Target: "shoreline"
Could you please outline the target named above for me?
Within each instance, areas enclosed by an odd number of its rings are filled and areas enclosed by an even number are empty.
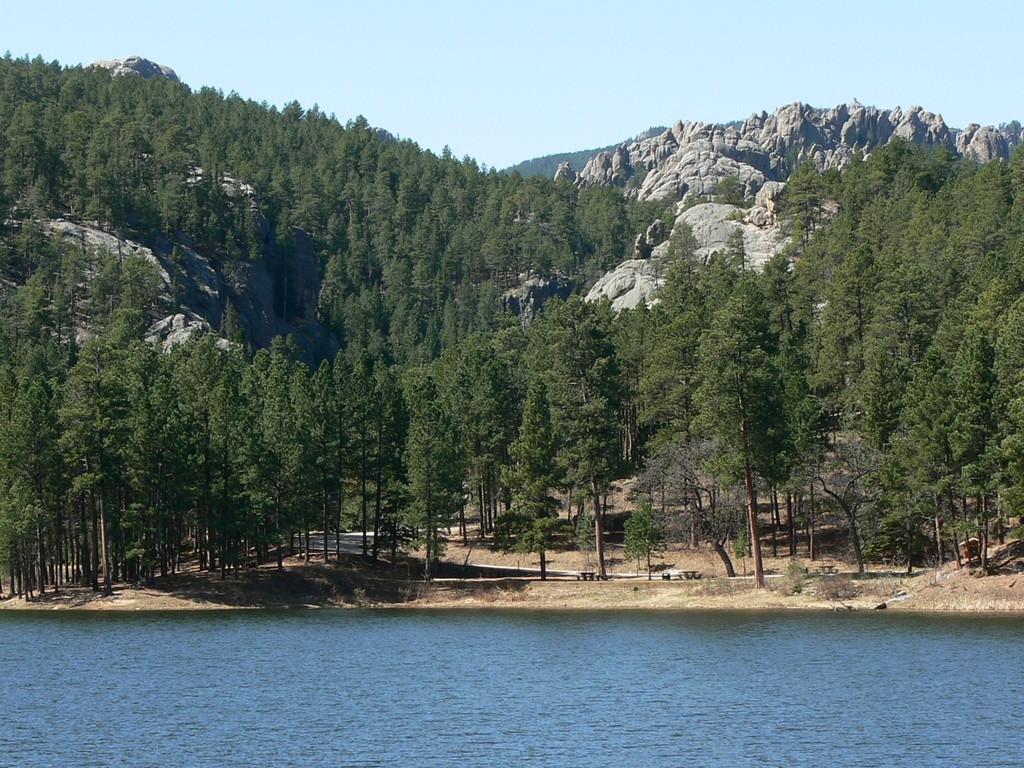
[[[439,579],[429,583],[362,573],[354,563],[306,564],[299,561],[280,571],[269,566],[244,573],[238,580],[196,572],[158,579],[154,586],[116,585],[114,595],[106,597],[85,587],[63,588],[27,602],[23,597],[0,600],[0,611],[69,611],[162,612],[216,610],[318,610],[331,609],[604,611],[809,611],[850,612],[882,610],[909,613],[1024,615],[1024,574],[977,575],[976,570],[948,568],[918,571],[910,576],[874,573],[858,579],[855,575],[778,577],[765,589],[757,590],[745,579],[708,578],[698,581],[672,581],[622,576],[602,582],[514,577],[491,579]]]

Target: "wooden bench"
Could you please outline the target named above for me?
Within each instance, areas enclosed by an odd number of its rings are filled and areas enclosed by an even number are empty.
[[[577,580],[590,581],[596,580],[597,575],[596,572],[588,571],[580,571],[577,576]]]

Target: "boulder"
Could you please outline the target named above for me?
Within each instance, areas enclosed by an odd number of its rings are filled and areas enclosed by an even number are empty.
[[[162,349],[166,351],[176,345],[186,343],[196,334],[202,335],[213,331],[210,325],[204,320],[195,316],[188,312],[168,316],[152,324],[146,332],[145,341],[150,344],[160,344]],[[231,343],[224,339],[218,339],[218,345],[226,349]]]
[[[646,259],[650,257],[655,247],[661,244],[665,241],[665,227],[662,219],[657,219],[648,227],[646,231],[637,235],[634,242],[634,251],[636,259]]]

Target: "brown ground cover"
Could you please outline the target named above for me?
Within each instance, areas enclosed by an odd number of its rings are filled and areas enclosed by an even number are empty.
[[[421,582],[415,561],[373,565],[352,554],[326,565],[289,557],[282,572],[274,564],[240,571],[237,577],[192,569],[156,580],[152,586],[118,585],[110,598],[85,588],[63,589],[32,601],[11,598],[0,603],[3,608],[111,610],[192,610],[242,608],[403,607],[419,608],[610,609],[798,609],[871,610],[884,605],[887,610],[909,611],[1014,612],[1024,609],[1024,541],[992,549],[992,575],[983,575],[977,567],[958,569],[954,563],[908,575],[879,569],[860,576],[839,559],[811,560],[766,557],[767,589],[757,591],[749,577],[726,578],[720,561],[713,552],[673,546],[658,561],[663,572],[672,569],[701,571],[702,579],[689,581],[637,575],[636,564],[623,561],[620,545],[610,544],[608,561],[614,578],[608,581],[580,581],[568,576],[542,581],[535,577],[509,577],[486,579],[438,579],[428,585]],[[475,561],[528,568],[538,566],[537,557],[495,552],[486,543],[472,542],[469,548],[453,543],[447,557],[456,564]],[[551,569],[577,571],[589,565],[579,552],[553,553]],[[817,571],[821,565],[834,565],[840,572],[831,576]]]
[[[763,531],[763,557],[767,587],[761,591],[752,586],[750,559],[733,559],[738,578],[728,578],[722,561],[710,547],[692,548],[674,543],[654,559],[653,578],[623,555],[622,532],[611,531],[605,554],[611,581],[578,581],[573,577],[503,576],[499,578],[439,578],[426,585],[420,578],[423,568],[413,559],[374,564],[356,555],[343,555],[325,565],[317,554],[308,562],[298,557],[287,558],[282,572],[273,564],[226,574],[203,572],[194,563],[177,574],[156,579],[152,585],[116,585],[113,596],[105,597],[87,588],[65,588],[30,601],[10,599],[0,601],[0,608],[114,610],[195,610],[242,608],[401,607],[430,608],[619,609],[805,609],[866,610],[880,608],[903,611],[1024,612],[1024,540],[991,547],[988,576],[977,567],[957,568],[955,563],[909,574],[875,565],[862,575],[839,555],[847,549],[841,532],[826,529],[816,532],[816,558],[809,558],[806,540],[800,539],[796,558],[790,558],[784,535]],[[539,556],[497,550],[490,539],[480,539],[471,528],[466,543],[453,534],[445,555],[449,574],[470,563],[538,570]],[[570,549],[547,553],[549,571],[596,570],[592,556]],[[609,504],[613,514],[631,508],[628,483],[615,487]],[[686,570],[700,572],[700,580],[662,579],[663,574]],[[831,566],[836,574],[820,572]]]

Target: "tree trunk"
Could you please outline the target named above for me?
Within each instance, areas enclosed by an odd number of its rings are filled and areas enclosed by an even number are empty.
[[[340,560],[341,550],[340,537],[341,533],[342,513],[342,492],[339,490],[336,497],[335,516],[335,554],[336,560]],[[376,533],[375,535],[375,544],[376,542]]]
[[[813,562],[816,558],[814,538],[814,492],[812,483],[810,489],[810,493],[807,522],[808,529],[808,557]]]
[[[733,564],[724,545],[725,541],[712,540],[712,545],[722,561],[726,570],[727,576],[731,578],[736,576]]]
[[[91,563],[91,555],[89,547],[89,539],[87,523],[87,515],[84,494],[80,493],[78,498],[80,521],[79,532],[79,556],[80,576],[79,583],[82,585],[91,585],[93,580],[90,569]]]
[[[45,553],[43,531],[41,522],[37,521],[36,530],[37,546],[38,568],[38,589],[40,596],[45,595],[46,573]]]
[[[90,568],[91,581],[90,586],[95,592],[100,590],[99,578],[100,572],[100,545],[98,504],[96,503],[95,494],[90,493],[91,499],[91,524],[90,533],[91,539],[89,547],[91,557]]]
[[[989,527],[988,504],[987,493],[982,493],[980,497],[983,522],[980,537],[980,557],[982,572],[987,576],[989,572],[988,550],[989,540]]]
[[[101,486],[99,503],[100,525],[100,535],[103,564],[103,574],[104,580],[102,593],[105,597],[113,594],[113,590],[111,585],[107,547],[106,515],[103,488]]]
[[[325,564],[329,562],[329,545],[328,540],[329,518],[329,494],[325,488],[322,500],[323,526],[323,552]]]
[[[367,517],[367,487],[368,471],[364,459],[361,465],[360,484],[360,499],[361,519],[365,521]],[[366,527],[364,524],[363,549],[363,555],[367,555],[366,540]],[[375,530],[377,529],[378,521],[375,517]]]
[[[907,518],[907,529],[906,534],[907,549],[906,553],[907,559],[907,567],[906,574],[908,575],[912,574],[913,562],[913,539],[914,527],[911,516],[908,513]]]
[[[542,548],[539,553],[540,563],[541,580],[544,581],[547,579],[547,566],[546,551]]]
[[[778,531],[781,526],[778,496],[777,489],[773,486],[770,493],[772,508],[772,554],[773,558],[778,558]]]
[[[487,530],[487,524],[485,512],[484,493],[483,479],[481,478],[477,486],[477,500],[479,520],[479,525],[478,538],[484,538]]]
[[[761,589],[765,586],[758,521],[757,499],[754,490],[752,470],[749,463],[744,463],[744,482],[747,496],[748,516],[751,544],[751,552],[754,565],[754,580],[755,588]]]
[[[432,561],[434,553],[433,541],[435,536],[432,502],[432,491],[428,488],[425,501],[427,510],[425,538],[426,538],[426,546],[424,576],[424,581],[429,582],[432,577]]]
[[[851,545],[853,549],[858,569],[858,573],[862,574],[865,573],[865,566],[859,533],[854,519],[852,514],[848,512],[849,520],[849,528]]]
[[[598,564],[598,574],[600,579],[603,580],[607,578],[604,549],[604,529],[603,512],[597,479],[592,477],[591,485],[594,498],[594,506],[595,546]]]
[[[789,557],[796,558],[796,543],[794,519],[793,500],[793,495],[787,492],[786,497],[787,525],[787,534]]]
[[[275,525],[277,537],[276,558],[278,571],[283,571],[283,549],[284,543],[282,539],[281,522],[281,502],[279,491],[275,503]],[[289,537],[289,545],[293,544],[291,534]]]

